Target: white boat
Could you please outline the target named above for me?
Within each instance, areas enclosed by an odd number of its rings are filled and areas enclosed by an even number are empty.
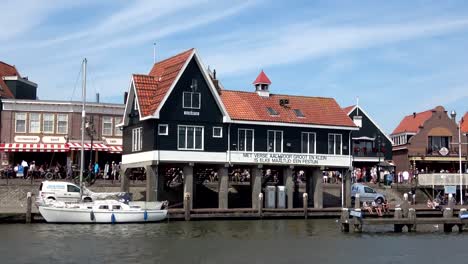
[[[164,220],[167,216],[167,210],[163,209],[166,204],[164,203],[148,203],[151,206],[139,206],[138,203],[131,203],[127,204],[114,200],[101,200],[89,203],[78,203],[72,204],[61,202],[53,202],[42,204],[39,208],[40,213],[48,223],[133,223],[156,222]],[[147,204],[142,202],[139,204]]]
[[[97,200],[93,202],[69,203],[48,199],[37,202],[41,214],[47,222],[54,223],[129,223],[152,222],[161,221],[167,217],[167,202],[148,202],[150,203],[140,202],[138,205],[137,202],[131,202],[127,204],[116,200]],[[85,110],[86,100],[86,66],[87,62],[84,58],[83,65],[82,109],[81,136],[80,182],[80,188],[79,201],[83,201],[83,192],[85,189],[83,185],[84,159],[84,137],[86,114]],[[98,197],[105,199],[109,197],[101,193]]]

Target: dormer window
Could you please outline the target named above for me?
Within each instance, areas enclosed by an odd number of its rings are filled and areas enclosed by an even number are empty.
[[[277,116],[279,115],[277,111],[270,107],[267,107],[267,112],[268,112],[270,116]]]
[[[296,117],[300,118],[304,118],[305,116],[300,109],[293,109],[294,113],[295,113]]]
[[[201,94],[197,92],[183,92],[183,108],[188,109],[200,109],[201,101]]]

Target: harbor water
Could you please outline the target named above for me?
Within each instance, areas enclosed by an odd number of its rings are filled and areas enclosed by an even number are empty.
[[[468,233],[456,233],[444,234],[435,226],[428,226],[415,233],[391,233],[392,227],[382,227],[378,230],[366,230],[362,233],[341,234],[338,223],[334,220],[253,220],[249,221],[216,221],[166,222],[157,224],[106,225],[9,224],[0,226],[0,264],[13,263],[237,263],[338,263],[342,264],[391,263],[466,263],[468,258]]]

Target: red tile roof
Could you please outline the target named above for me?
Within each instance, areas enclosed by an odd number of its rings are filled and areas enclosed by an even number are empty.
[[[141,113],[143,117],[151,115],[154,113],[176,79],[183,66],[195,49],[190,49],[179,54],[159,62],[155,63],[149,74],[150,75],[133,75],[135,86],[137,92],[139,103]]]
[[[272,94],[268,97],[262,97],[254,92],[247,92],[227,90],[221,91],[221,98],[231,119],[233,120],[254,121],[291,123],[322,125],[337,126],[355,127],[354,123],[341,108],[333,98],[310,97]],[[279,99],[289,99],[289,105],[285,107],[279,105]],[[271,117],[267,111],[267,107],[273,108],[279,115]],[[296,116],[294,109],[298,109],[306,116],[302,118]]]
[[[21,77],[15,66],[10,65],[1,61],[0,62],[0,88],[1,86],[0,93],[0,97],[3,98],[14,98],[14,96],[6,84],[3,79],[3,77],[8,76],[17,76]]]
[[[462,119],[461,125],[461,129],[463,133],[468,133],[468,112],[466,112]]]
[[[271,81],[270,80],[264,72],[263,70],[262,70],[253,83],[254,84],[271,84]]]
[[[352,106],[344,107],[343,110],[347,115],[355,106],[356,105],[350,105]]]
[[[402,120],[392,133],[392,134],[405,133],[416,133],[419,131],[419,127],[423,126],[424,122],[429,119],[432,115],[433,111],[433,109],[426,111],[409,115],[404,117]]]

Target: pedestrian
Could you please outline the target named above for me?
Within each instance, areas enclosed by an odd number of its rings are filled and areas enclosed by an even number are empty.
[[[117,165],[113,160],[112,162],[112,171],[111,173],[114,181],[116,180],[117,166]]]
[[[29,168],[29,174],[27,178],[32,177],[34,180],[34,174],[36,170],[35,161],[32,161]]]
[[[104,168],[104,173],[103,177],[104,179],[108,179],[109,177],[110,172],[109,167],[109,163],[107,160]]]
[[[23,168],[23,177],[26,178],[29,166],[28,164],[24,159],[21,164],[21,165]]]
[[[95,162],[94,168],[94,172],[96,179],[99,173],[99,169],[100,171],[98,162]]]

